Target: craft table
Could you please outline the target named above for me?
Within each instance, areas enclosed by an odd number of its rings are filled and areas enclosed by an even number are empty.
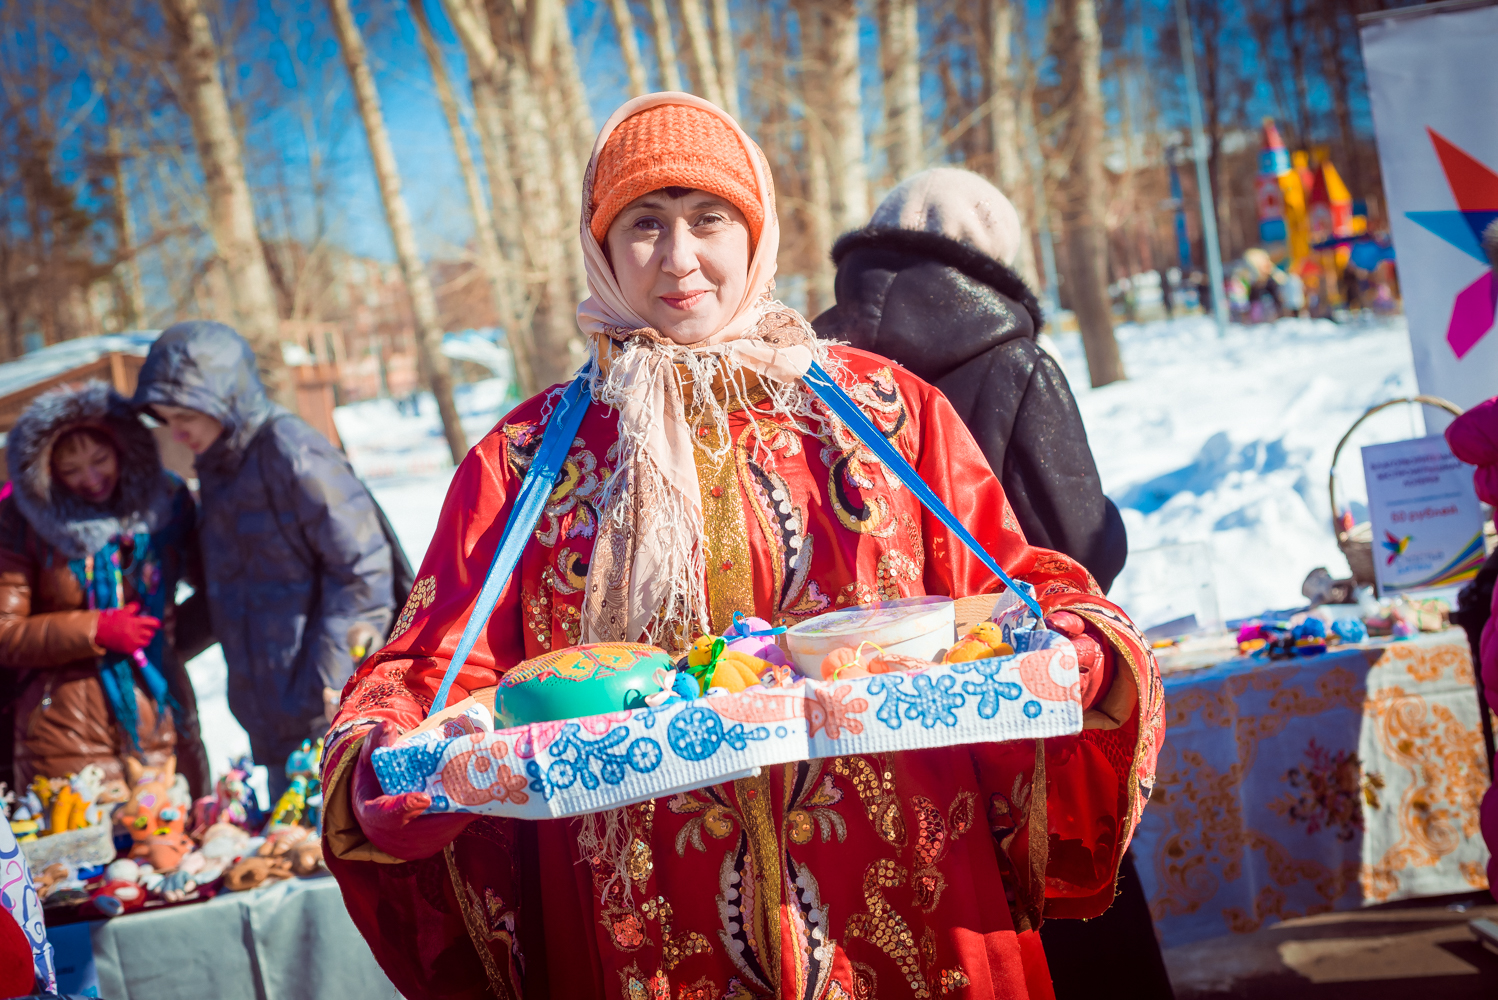
[[[1151,800],[1133,842],[1136,861],[1162,942],[1167,947],[1236,932],[1247,933],[1283,919],[1407,898],[1468,892],[1486,888],[1487,853],[1478,828],[1478,803],[1489,784],[1467,639],[1459,627],[1401,642],[1383,640],[1303,659],[1270,661],[1236,657],[1212,666],[1165,673],[1167,731]]]
[[[203,903],[48,929],[48,936],[55,948],[59,992],[118,1000],[365,1000],[388,1000],[396,994],[349,917],[334,879],[326,877],[286,880],[246,892],[226,893]]]

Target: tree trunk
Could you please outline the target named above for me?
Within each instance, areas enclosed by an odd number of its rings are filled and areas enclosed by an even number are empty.
[[[1333,99],[1334,116],[1337,122],[1344,171],[1355,192],[1363,191],[1361,161],[1357,153],[1356,141],[1353,127],[1349,95],[1350,84],[1349,73],[1340,35],[1341,27],[1338,9],[1327,1],[1319,13],[1323,28],[1321,45],[1324,79]]]
[[[991,135],[996,185],[1015,205],[1022,221],[1023,233],[1018,254],[1012,265],[1032,289],[1040,290],[1030,235],[1035,231],[1034,199],[1023,196],[1027,186],[1024,151],[1018,120],[1019,109],[1012,67],[1011,42],[1014,30],[1013,17],[1013,0],[987,0],[988,53],[986,75],[989,88]]]
[[[113,205],[119,263],[115,269],[120,291],[120,308],[122,327],[127,330],[139,328],[145,321],[145,300],[139,262],[136,258],[137,236],[125,175],[123,143],[119,127],[111,123],[107,131],[108,152],[114,192]],[[106,114],[113,117],[114,109],[106,104]]]
[[[647,94],[649,88],[636,34],[636,26],[628,0],[609,0],[621,50],[628,74],[631,97]]]
[[[545,40],[526,35],[526,51],[531,95],[541,104],[545,122],[554,125],[546,130],[554,166],[551,175],[558,220],[558,244],[569,287],[567,302],[573,305],[589,296],[581,244],[578,239],[582,178],[593,140],[590,117],[573,53],[570,31],[560,8],[533,22],[528,15],[552,8],[559,0],[529,0],[524,31],[531,32],[544,23],[547,33]],[[567,64],[556,58],[564,47],[576,86],[569,86]],[[586,122],[579,127],[579,116]]]
[[[178,81],[178,97],[190,120],[204,182],[209,228],[218,257],[222,260],[238,328],[255,350],[262,379],[271,398],[295,410],[295,387],[283,359],[275,293],[256,226],[255,210],[246,180],[240,146],[220,74],[219,57],[209,21],[200,0],[163,0],[163,10],[172,38]]]
[[[806,95],[808,104],[826,137],[826,166],[831,192],[831,222],[836,232],[844,232],[867,225],[870,211],[861,102],[857,0],[803,0],[800,7],[803,24],[803,60],[809,52],[821,69],[810,77],[818,82]],[[812,44],[807,48],[808,26]]]
[[[467,451],[467,443],[453,399],[452,384],[448,361],[441,351],[443,335],[434,294],[418,250],[393,151],[383,117],[379,95],[369,66],[362,36],[354,20],[348,0],[326,0],[350,78],[365,131],[393,243],[410,296],[417,331],[416,346],[421,375],[434,394],[454,465],[461,462]]]
[[[918,9],[917,0],[884,0],[880,5],[880,34],[884,67],[885,133],[888,162],[892,184],[897,184],[922,168],[924,161],[921,123]]]
[[[738,50],[735,44],[728,0],[713,0],[713,33],[720,84],[725,102],[723,106],[736,120],[740,118],[740,106],[738,96],[737,68]]]
[[[797,5],[801,56],[798,76],[805,113],[802,118],[803,140],[801,159],[804,164],[805,192],[804,204],[805,238],[809,245],[806,255],[807,316],[813,318],[835,303],[835,269],[827,253],[837,234],[830,162],[832,141],[827,119],[830,112],[825,97],[829,90],[830,67],[826,61],[825,24],[814,5],[820,0],[803,0]]]
[[[660,73],[662,89],[668,91],[683,91],[684,89],[679,69],[676,49],[672,33],[672,27],[665,0],[649,0],[649,8]]]
[[[521,314],[514,299],[511,274],[495,228],[493,216],[485,199],[478,169],[474,161],[462,120],[458,99],[453,89],[444,57],[432,33],[422,0],[409,0],[408,4],[421,44],[430,64],[437,96],[454,146],[475,226],[475,239],[478,262],[489,284],[496,311],[505,327],[515,372],[517,387],[522,399],[539,392],[532,365],[532,348],[521,326]]]
[[[1296,127],[1297,145],[1302,149],[1309,149],[1311,142],[1311,128],[1306,70],[1306,33],[1303,28],[1295,23],[1298,16],[1295,0],[1282,0],[1281,11],[1284,35],[1291,59],[1291,66],[1296,98]]]
[[[1058,54],[1062,66],[1071,153],[1067,205],[1063,214],[1071,275],[1071,298],[1081,332],[1092,385],[1098,387],[1126,378],[1112,324],[1111,307],[1107,291],[1106,264],[1107,239],[1104,224],[1104,199],[1106,192],[1101,150],[1104,128],[1104,108],[1100,83],[1101,39],[1094,0],[1065,0],[1060,9],[1059,31],[1063,41]]]
[[[566,380],[574,369],[575,305],[559,249],[559,217],[552,159],[543,116],[531,93],[529,77],[512,23],[507,18],[515,13],[508,3],[496,14],[503,31],[504,50],[490,27],[495,23],[474,0],[444,0],[444,6],[467,53],[493,190],[506,190],[506,202],[496,201],[496,217],[517,226],[533,287],[530,291],[534,337],[533,367],[538,384],[545,386]],[[507,155],[513,150],[513,170]],[[511,113],[507,122],[503,111],[508,108]],[[512,178],[519,176],[518,192]],[[499,171],[509,176],[497,179]]]
[[[688,48],[693,75],[702,97],[721,108],[725,103],[714,58],[702,0],[679,0],[682,17],[688,41]]]

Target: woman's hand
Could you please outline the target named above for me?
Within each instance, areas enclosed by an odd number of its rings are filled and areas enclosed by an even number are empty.
[[[403,732],[382,722],[368,733],[356,764],[351,791],[355,816],[366,837],[379,850],[403,860],[417,860],[432,856],[442,850],[458,836],[475,817],[471,814],[442,814],[423,816],[422,812],[431,805],[431,796],[421,792],[384,795],[372,765],[373,749],[394,744]]]
[[[1137,691],[1132,674],[1128,669],[1117,669],[1113,648],[1097,628],[1075,613],[1057,610],[1045,618],[1047,627],[1066,636],[1075,646],[1081,675],[1081,699],[1084,710],[1084,729],[1117,729],[1132,715],[1137,698]]]
[[[95,631],[95,644],[112,652],[127,655],[148,646],[161,626],[160,619],[140,614],[140,603],[130,603],[121,608],[106,609],[100,612]]]

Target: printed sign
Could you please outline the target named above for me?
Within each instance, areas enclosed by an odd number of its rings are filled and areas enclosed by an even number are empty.
[[[1482,232],[1498,214],[1498,117],[1491,112],[1498,103],[1498,75],[1493,72],[1493,53],[1498,50],[1498,6],[1462,7],[1438,4],[1393,11],[1361,28],[1367,80],[1400,283],[1420,391],[1468,408],[1493,395],[1498,364],[1498,333],[1493,333],[1498,289],[1481,244]],[[1425,407],[1428,429],[1442,430],[1452,418],[1442,410]]]
[[[1379,592],[1383,594],[1422,588],[1445,587],[1474,577],[1484,558],[1481,512],[1469,469],[1453,456],[1443,436],[1431,437],[1363,447],[1362,452],[1374,540],[1374,560]]]

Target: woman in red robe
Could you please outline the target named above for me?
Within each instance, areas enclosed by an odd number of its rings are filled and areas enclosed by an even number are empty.
[[[1118,864],[1148,795],[1162,729],[1160,680],[1146,642],[1077,563],[1028,544],[980,450],[941,393],[880,356],[815,341],[804,318],[771,296],[779,230],[764,156],[724,111],[688,94],[655,94],[626,103],[602,129],[585,180],[581,233],[592,296],[578,311],[593,352],[592,400],[533,538],[455,684],[450,703],[488,686],[522,660],[587,641],[647,641],[678,651],[697,634],[724,632],[736,611],[786,625],[847,605],[908,596],[997,594],[1002,585],[798,381],[814,359],[828,370],[1009,574],[1033,584],[1050,626],[1073,637],[1083,669],[1084,732],[1073,737],[795,762],[747,778],[581,819],[535,822],[450,814],[425,816],[426,794],[382,795],[368,756],[426,717],[562,386],[521,404],[472,450],[457,471],[411,597],[385,646],[351,678],[325,752],[325,854],[355,921],[398,990],[409,998],[619,997],[630,1000],[1051,997],[1037,929],[1044,916],[1095,917],[1111,903]]]

